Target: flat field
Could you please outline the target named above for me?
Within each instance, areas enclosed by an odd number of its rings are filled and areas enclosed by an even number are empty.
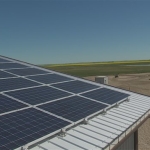
[[[150,60],[136,60],[134,61],[121,61],[103,62],[99,62],[83,63],[65,64],[59,64],[49,65],[51,64],[41,65],[41,66],[45,68],[50,69],[57,71],[75,76],[82,77],[90,76],[105,75],[110,75],[125,74],[142,73],[146,73],[150,72],[150,66],[147,66],[150,64]],[[134,65],[136,66],[133,66]],[[137,66],[138,65],[140,66]]]

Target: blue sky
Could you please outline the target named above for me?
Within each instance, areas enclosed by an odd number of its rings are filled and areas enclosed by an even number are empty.
[[[81,62],[113,61],[118,60],[150,59],[150,1],[126,0],[94,0],[38,0],[0,0],[0,54],[36,64],[51,64]]]

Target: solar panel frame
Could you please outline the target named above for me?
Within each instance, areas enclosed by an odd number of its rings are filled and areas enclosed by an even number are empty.
[[[12,111],[20,109],[27,107],[28,107],[28,106],[20,102],[16,101],[15,100],[5,96],[1,94],[0,95],[0,114],[7,113],[11,111]]]
[[[6,71],[20,76],[28,76],[32,75],[45,74],[51,74],[49,73],[51,72],[42,70],[35,68],[26,68],[22,69],[14,69],[8,70]]]
[[[59,82],[69,81],[73,80],[73,79],[63,76],[55,74],[49,74],[43,75],[45,74],[41,75],[31,76],[27,77],[27,78],[40,82],[46,84],[58,83]]]
[[[4,70],[18,68],[25,68],[29,67],[29,66],[18,63],[14,62],[10,63],[0,63],[0,69],[4,69]]]
[[[12,62],[8,60],[3,58],[0,58],[0,63],[8,62]]]
[[[16,77],[16,76],[6,72],[0,70],[0,79],[5,78],[7,78]]]
[[[76,81],[72,81],[63,83],[52,84],[51,86],[61,89],[65,90],[66,91],[67,91],[77,94],[87,91],[95,89],[100,87],[100,86],[89,84],[89,83],[78,80],[74,80]]]
[[[42,68],[39,67],[31,64],[16,60],[12,59],[10,59],[14,62],[12,63],[17,63],[18,65],[18,63],[22,65],[25,65],[27,69],[28,68],[34,68],[49,72],[50,73],[54,73],[58,75],[64,76],[70,78],[74,79],[72,80],[77,80],[79,82],[85,83],[86,85],[89,84],[93,86],[94,88],[96,85],[96,88],[88,89],[81,91],[80,92],[76,91],[73,93],[71,94],[74,94],[70,96],[68,96],[68,98],[73,96],[74,95],[79,95],[79,96],[83,97],[84,96],[78,94],[82,94],[90,91],[95,90],[98,88],[105,87],[105,85],[101,86],[100,84],[91,82],[92,81],[85,81],[85,79],[79,79],[79,78],[68,75],[65,75],[61,73],[54,71]],[[58,99],[51,100],[53,101],[48,101],[44,102],[44,104],[47,103],[51,103],[55,101],[62,101],[60,100],[64,98],[65,97]],[[101,112],[103,110],[99,110],[101,111],[98,111],[94,113],[90,112],[92,113],[87,118],[92,117],[97,114]],[[38,109],[43,112],[44,110],[40,109],[42,108],[37,108],[38,106],[43,105],[43,103],[41,104],[40,102],[40,104],[33,106],[37,109]],[[59,83],[55,83],[53,84],[48,87],[52,87],[58,89],[60,88],[54,86],[58,84]],[[74,122],[73,124],[74,125],[81,122],[84,118],[80,120]],[[110,108],[111,107],[113,106],[111,105],[109,106],[107,106],[106,109]],[[25,89],[29,89],[34,87],[26,87],[28,88],[23,88]],[[13,69],[14,68],[11,68],[9,69],[6,70],[9,71]],[[44,86],[45,84],[42,85],[42,83],[38,86],[41,87],[39,86]],[[17,89],[13,91],[18,91],[22,89]],[[67,88],[68,93],[71,93]],[[8,92],[4,91],[6,94],[6,96]],[[46,111],[44,112],[48,113],[50,112]],[[61,119],[65,120],[67,119],[63,118],[65,119],[61,118]],[[13,145],[16,143],[10,143]],[[62,89],[62,91],[64,90],[65,92],[65,89]],[[68,126],[67,126],[64,128],[68,128]],[[29,144],[33,143],[32,144],[34,143],[34,141]],[[38,75],[37,73],[35,76]],[[119,102],[122,101],[121,99]],[[4,70],[2,69],[0,69],[0,70]],[[92,98],[91,101],[93,101]],[[70,126],[69,127],[73,126],[72,125]],[[29,131],[28,131],[29,133],[31,132]],[[21,68],[24,69],[26,68]],[[73,81],[68,81],[71,82]],[[52,135],[54,134],[49,134]],[[21,78],[23,78],[22,76]],[[67,98],[66,96],[65,98]],[[56,114],[55,116],[57,116]]]
[[[6,92],[6,94],[22,101],[32,105],[36,105],[42,103],[43,103],[54,100],[59,99],[66,97],[71,96],[71,94],[54,88],[53,87],[45,86],[41,86],[39,87],[29,88],[21,90],[14,91],[8,92]]]
[[[122,100],[123,99],[124,99],[130,96],[131,95],[120,92],[104,88],[99,88],[101,89],[92,90],[94,91],[89,91],[85,93],[81,94],[82,96],[96,100],[100,102],[106,103],[110,105],[112,105]]]
[[[74,96],[70,97],[59,100],[50,103],[42,104],[44,105],[39,105],[38,107],[44,110],[57,115],[67,119],[74,122],[78,121],[87,117],[92,114],[104,109],[109,106],[99,103],[95,102],[79,96]]]
[[[0,88],[0,92],[8,91],[17,89],[24,88],[32,87],[42,85],[40,84],[35,82],[22,78],[11,78],[7,79],[0,79],[0,86],[1,84]]]
[[[47,114],[43,112],[33,108],[30,108],[22,110],[1,116],[0,117],[0,149],[6,150],[5,149],[11,150],[9,149],[15,149],[34,141],[43,137],[50,134],[50,133],[57,132],[62,128],[71,124],[71,123],[55,117],[49,114]]]

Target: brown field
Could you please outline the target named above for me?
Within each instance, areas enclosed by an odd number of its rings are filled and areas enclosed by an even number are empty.
[[[139,93],[144,94],[150,96],[150,73],[143,73],[139,74],[133,74],[119,75],[118,79],[113,76],[108,76],[108,79],[109,85],[121,88],[127,90],[128,90]],[[149,119],[139,128],[138,133],[139,131],[139,141],[138,146],[139,144],[139,150],[150,150],[150,119]],[[92,76],[88,77],[84,77],[87,79],[94,81],[95,77],[96,76]]]

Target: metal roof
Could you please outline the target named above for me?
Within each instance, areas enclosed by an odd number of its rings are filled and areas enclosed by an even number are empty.
[[[102,87],[118,91],[123,92],[130,95],[129,97],[129,101],[122,100],[120,104],[118,105],[113,105],[107,110],[106,114],[102,114],[102,110],[99,114],[96,113],[94,117],[93,114],[89,120],[88,119],[88,124],[81,124],[81,123],[70,128],[65,134],[65,136],[59,135],[54,136],[50,138],[48,136],[46,140],[42,139],[44,141],[36,141],[39,143],[32,143],[35,145],[27,149],[34,150],[88,150],[100,150],[109,149],[109,150],[113,147],[123,138],[142,122],[150,113],[150,97],[138,94],[124,90],[109,86],[96,83],[90,81],[86,81],[88,84],[88,82],[96,85],[100,85]],[[84,79],[80,79],[75,77],[71,77],[74,79],[77,79],[81,81],[85,81]],[[23,65],[27,63],[21,62],[19,63]],[[48,70],[43,68],[39,68],[42,70],[46,70],[47,71]],[[28,66],[33,67],[33,65],[28,64]],[[55,73],[56,72],[51,70],[50,72],[51,72]],[[34,68],[38,68],[40,67],[34,66]],[[66,77],[70,77],[69,75],[65,75]],[[63,74],[61,73],[56,73],[61,75]],[[19,62],[14,60],[13,60],[15,62]],[[23,148],[26,149],[26,147]]]
[[[103,87],[109,87],[110,89],[114,89],[118,91],[126,92],[126,93],[132,95],[128,98],[130,98],[129,102],[125,102],[121,103],[118,107],[114,107],[107,111],[106,114],[100,114],[89,120],[88,124],[81,124],[71,129],[66,132],[65,136],[60,136],[58,135],[50,139],[48,139],[42,142],[37,144],[29,150],[105,150],[113,148],[114,146],[130,132],[148,116],[149,116],[150,112],[150,97],[138,94],[120,89],[119,89],[105,85],[100,85]]]

